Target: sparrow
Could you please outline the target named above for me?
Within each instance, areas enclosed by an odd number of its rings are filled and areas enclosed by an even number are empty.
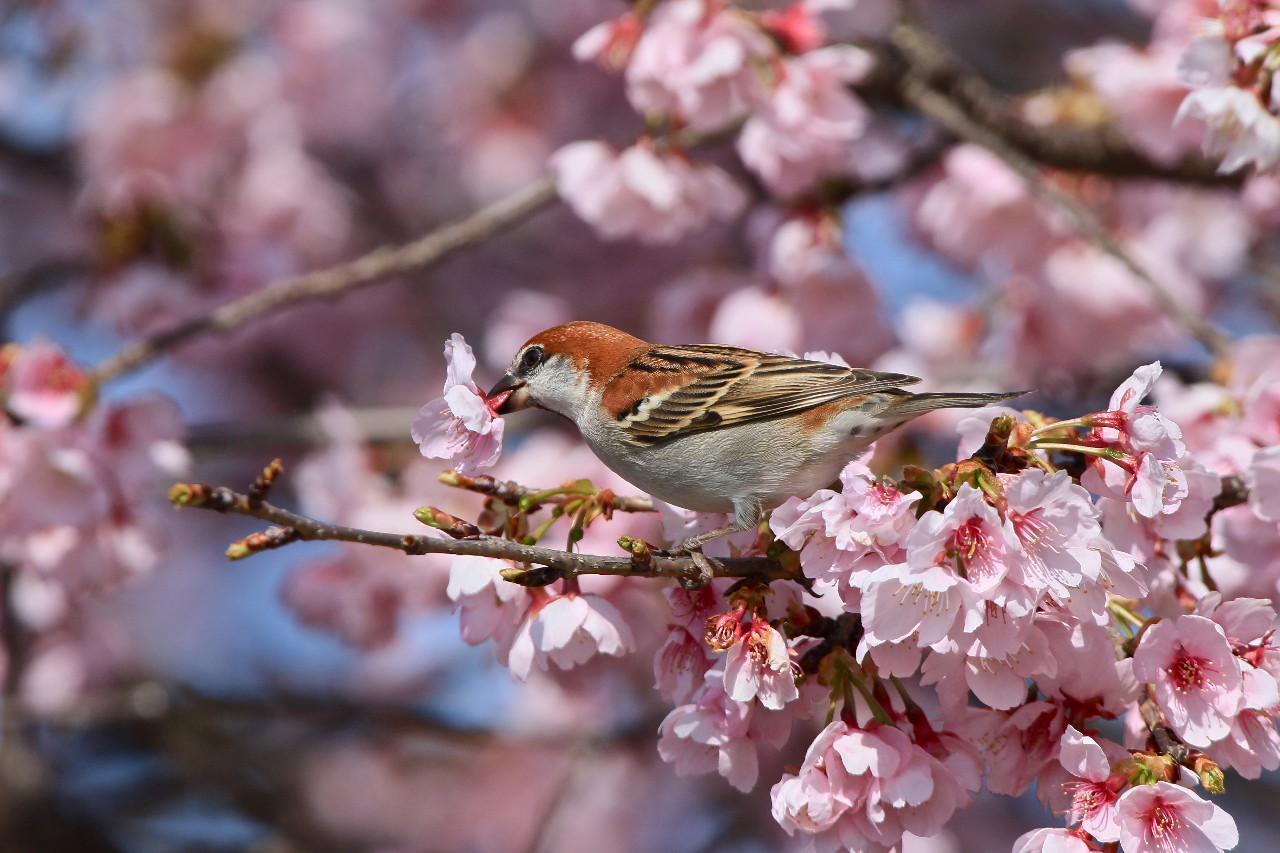
[[[733,513],[733,523],[686,539],[674,551],[699,555],[702,546],[718,537],[758,526],[763,514],[793,496],[805,497],[836,482],[843,467],[881,435],[931,410],[950,407],[977,408],[1026,393],[908,393],[899,387],[919,382],[918,378],[720,345],[658,346],[598,322],[574,321],[545,330],[524,343],[488,396],[510,392],[495,410],[500,416],[535,406],[572,420],[591,449],[610,469],[641,490],[671,504],[695,511]]]

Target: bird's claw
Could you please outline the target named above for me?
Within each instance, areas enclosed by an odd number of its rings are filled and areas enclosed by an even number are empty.
[[[699,547],[689,549],[677,548],[675,554],[683,551],[688,554],[694,566],[694,570],[680,577],[679,584],[683,589],[691,591],[701,589],[707,586],[715,576],[715,561],[705,555]]]
[[[641,540],[623,536],[619,541],[620,546],[632,554],[632,561],[638,568],[649,569],[653,557],[670,558],[688,555],[693,564],[693,570],[685,574],[678,579],[682,587],[688,590],[696,590],[707,586],[715,575],[716,562],[702,553],[700,543],[686,540],[673,549],[667,550],[656,548]]]

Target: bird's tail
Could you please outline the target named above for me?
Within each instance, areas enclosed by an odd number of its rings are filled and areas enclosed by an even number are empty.
[[[892,408],[903,415],[915,415],[941,408],[979,408],[994,404],[1004,400],[1021,396],[1032,392],[1028,391],[1016,392],[970,393],[954,393],[942,392],[913,394],[896,401],[892,404]]]

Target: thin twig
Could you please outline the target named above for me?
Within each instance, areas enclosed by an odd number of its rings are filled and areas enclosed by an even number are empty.
[[[145,364],[171,349],[199,335],[229,332],[295,303],[337,297],[389,276],[433,265],[459,249],[481,241],[519,223],[551,202],[555,197],[554,182],[549,178],[542,178],[491,204],[463,220],[437,229],[407,244],[378,248],[348,263],[282,280],[165,330],[130,344],[95,367],[91,376],[98,382],[106,382]]]
[[[1180,763],[1187,749],[1164,721],[1163,715],[1157,703],[1144,691],[1139,704],[1140,714],[1151,736],[1152,741],[1159,753],[1172,756]]]
[[[960,138],[985,148],[1001,160],[1024,181],[1033,194],[1065,214],[1077,231],[1103,251],[1117,260],[1144,285],[1160,307],[1216,356],[1225,356],[1231,340],[1205,319],[1177,301],[1125,248],[1086,205],[1075,197],[1052,186],[1041,179],[1039,165],[994,132],[975,121],[945,95],[929,86],[922,77],[910,73],[901,85],[904,95],[913,106]]]
[[[534,501],[534,506],[549,502],[546,498],[562,493],[558,490],[545,490],[532,488],[512,481],[501,481],[487,475],[468,477],[453,471],[446,471],[437,478],[448,485],[493,497],[510,504],[518,504],[524,499]],[[605,497],[604,504],[611,510],[636,513],[649,513],[658,511],[651,498],[642,496],[618,496],[607,490],[591,492]]]
[[[594,737],[580,736],[564,757],[564,762],[553,782],[545,777],[542,781],[543,790],[551,789],[551,794],[531,833],[527,850],[532,853],[562,849],[562,845],[552,845],[551,840],[557,823],[556,818],[564,812],[575,808],[578,801],[574,794],[591,775],[586,766],[588,758],[601,747]]]
[[[225,421],[197,423],[188,426],[186,444],[196,453],[213,453],[242,448],[256,448],[264,446],[309,448],[330,445],[334,439],[326,430],[322,419],[314,412]],[[374,444],[409,442],[409,424],[419,412],[420,406],[388,406],[384,407],[357,407],[347,409],[363,441]]]
[[[22,623],[14,599],[14,587],[17,577],[17,567],[8,563],[0,563],[0,634],[5,666],[0,685],[0,804],[0,838],[10,838],[24,809],[49,790],[50,782],[47,764],[37,749],[32,746],[22,695],[23,681],[27,674],[32,641],[31,631]]]
[[[664,577],[687,581],[700,575],[701,570],[689,556],[668,556],[650,551],[643,560],[567,552],[484,535],[453,539],[421,534],[404,534],[369,530],[324,522],[291,512],[266,502],[253,505],[248,496],[224,487],[215,487],[199,484],[180,484],[171,489],[170,496],[175,505],[226,512],[258,518],[295,532],[294,540],[336,540],[395,549],[411,555],[440,554],[479,556],[549,567],[564,577],[591,575]],[[750,577],[768,580],[797,579],[797,575],[772,560],[762,557],[717,559],[712,561],[714,575],[720,577]]]

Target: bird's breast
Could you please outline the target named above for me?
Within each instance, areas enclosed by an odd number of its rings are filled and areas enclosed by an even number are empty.
[[[691,433],[653,445],[631,444],[621,430],[605,428],[583,435],[597,456],[621,477],[652,496],[684,508],[706,512],[732,512],[735,499],[753,498],[769,509],[794,496],[806,496],[837,481],[840,470],[870,442],[833,428],[798,432],[794,423],[780,418]]]

